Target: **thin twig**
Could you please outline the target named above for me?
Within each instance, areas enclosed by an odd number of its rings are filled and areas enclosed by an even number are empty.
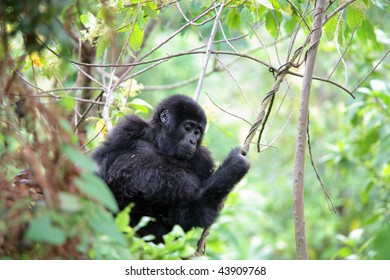
[[[333,81],[326,78],[317,77],[313,77],[313,80],[316,80],[324,82],[329,83],[336,86],[349,94],[351,97],[355,99],[355,96],[353,94],[354,91],[352,91],[343,86],[338,83]],[[288,74],[302,78],[303,78],[303,76],[302,74],[290,71],[288,71]]]
[[[286,0],[293,8],[299,15],[301,19],[305,24],[308,30],[311,31],[310,27],[306,21],[305,18],[306,15],[303,15],[300,11],[290,0]]]
[[[317,168],[316,167],[313,157],[311,144],[309,127],[310,125],[310,117],[308,112],[308,116],[307,135],[307,141],[309,153],[311,164],[313,168],[316,175],[317,179],[319,182],[323,191],[327,205],[329,209],[332,214],[337,214],[337,211],[332,199],[329,194],[322,180]]]
[[[362,79],[351,91],[353,93],[357,90],[364,81],[375,71],[378,66],[382,63],[389,53],[390,52],[390,48],[385,54],[377,63]]]
[[[343,59],[349,48],[352,42],[352,40],[354,36],[355,32],[357,29],[357,27],[355,27],[352,32],[350,39],[343,53],[340,57],[338,61],[335,66],[331,72],[328,76],[328,78],[329,80],[337,68],[340,63]]]
[[[324,18],[322,25],[323,26],[334,16],[339,12],[342,11],[349,5],[356,1],[357,0],[350,0],[345,2],[339,6],[330,14],[325,16],[325,20]]]
[[[229,112],[217,104],[212,99],[209,95],[208,93],[205,93],[209,99],[213,104],[214,105],[220,110],[225,113],[236,118],[241,120],[245,122],[249,125],[251,125],[251,123],[244,118],[234,114],[230,112]]]
[[[209,39],[206,50],[206,52],[203,63],[202,68],[200,75],[198,84],[194,94],[194,100],[198,101],[200,96],[200,93],[202,89],[205,76],[210,57],[213,44],[216,32],[217,31],[221,15],[226,2],[226,0],[221,0],[221,5],[216,16],[215,20]]]

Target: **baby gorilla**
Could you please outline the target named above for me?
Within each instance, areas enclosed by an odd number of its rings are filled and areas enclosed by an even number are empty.
[[[138,231],[139,236],[151,234],[155,236],[155,243],[163,242],[163,235],[171,231],[174,225],[180,225],[186,232],[193,227],[208,227],[214,222],[218,214],[218,206],[240,180],[247,172],[249,168],[249,162],[242,154],[240,148],[236,148],[231,151],[220,167],[214,173],[214,164],[209,151],[201,145],[202,140],[207,121],[204,110],[192,99],[183,95],[174,95],[162,101],[155,109],[150,121],[145,121],[134,115],[128,116],[113,129],[108,138],[93,154],[93,159],[98,163],[100,176],[104,179],[112,191],[121,210],[130,204],[134,203],[131,213],[130,225],[135,227],[143,216],[154,217],[153,221]]]

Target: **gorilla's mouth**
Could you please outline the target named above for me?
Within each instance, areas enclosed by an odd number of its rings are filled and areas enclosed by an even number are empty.
[[[190,159],[193,155],[195,151],[195,149],[193,149],[187,148],[183,146],[179,146],[178,154],[179,158],[181,158]]]

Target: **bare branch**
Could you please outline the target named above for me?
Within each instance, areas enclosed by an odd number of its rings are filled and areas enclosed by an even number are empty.
[[[353,95],[353,91],[351,91],[346,88],[338,83],[328,79],[319,77],[313,77],[313,80],[316,80],[324,82],[329,83],[338,87],[349,94],[351,97],[355,99],[355,96]],[[288,70],[288,74],[299,77],[303,78],[303,75],[295,72],[289,71]]]
[[[195,91],[194,96],[194,98],[197,102],[199,99],[201,90],[203,86],[203,83],[207,69],[208,64],[210,57],[213,44],[215,35],[218,28],[219,23],[221,15],[226,2],[226,0],[221,0],[221,5],[216,16],[215,20],[209,39],[206,50],[206,52],[199,79],[198,85]]]
[[[244,121],[245,122],[250,125],[252,124],[244,118],[243,118],[239,116],[229,112],[221,107],[212,100],[208,93],[205,93],[211,102],[219,109],[225,113],[229,115]]]

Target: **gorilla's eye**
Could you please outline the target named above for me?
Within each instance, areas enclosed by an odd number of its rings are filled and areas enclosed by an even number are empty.
[[[196,129],[194,132],[194,133],[196,136],[200,135],[201,132],[200,129]]]
[[[192,126],[189,124],[185,124],[184,127],[184,129],[188,132],[192,130]]]

